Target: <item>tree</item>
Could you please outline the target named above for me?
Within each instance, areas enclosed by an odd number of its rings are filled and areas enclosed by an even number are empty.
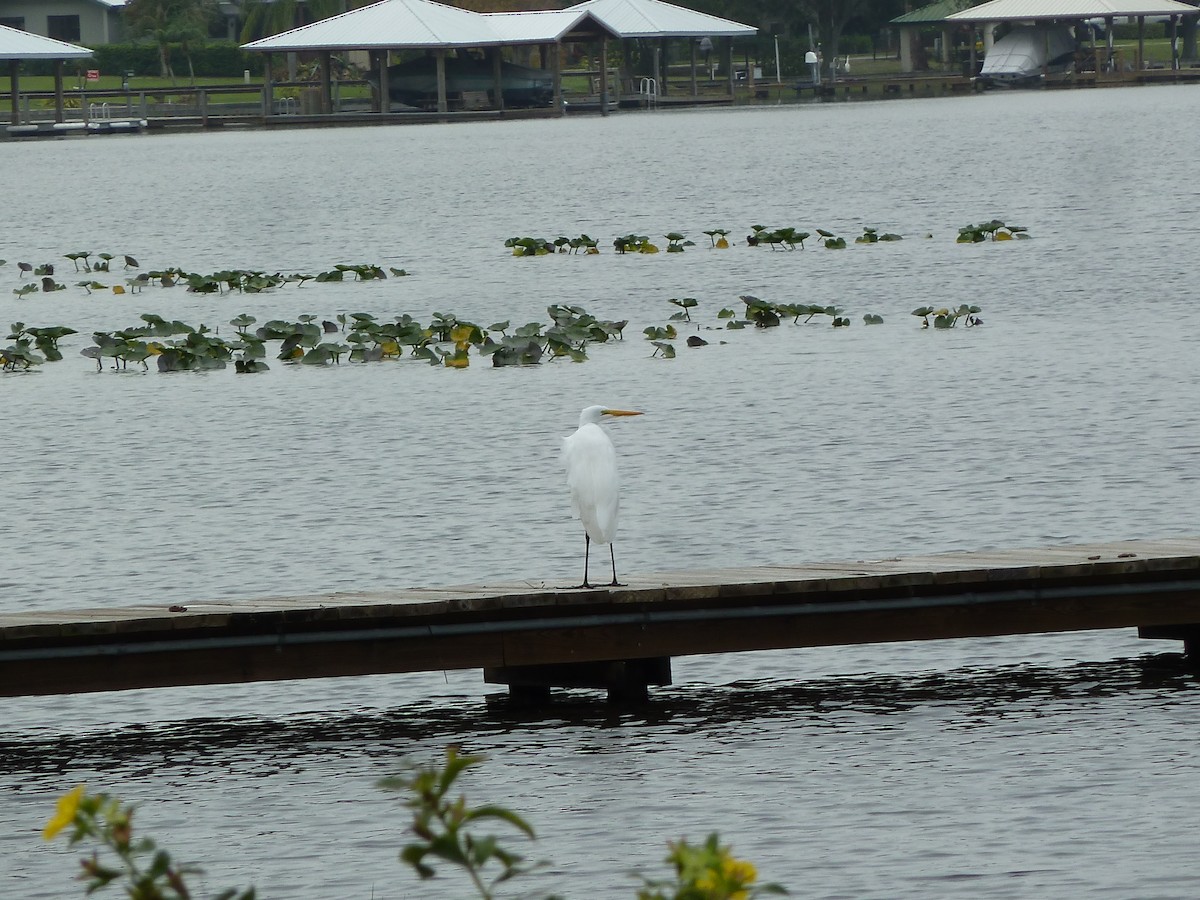
[[[187,61],[190,79],[193,84],[195,79],[190,47],[206,41],[208,24],[215,4],[214,0],[130,0],[125,10],[125,20],[133,38],[150,38],[158,48],[161,76],[175,82],[175,75],[171,62],[172,45],[179,45]]]
[[[346,12],[348,8],[347,0],[248,0],[245,9],[246,16],[241,35],[241,41],[247,42],[265,37],[318,21]]]
[[[761,34],[788,34],[800,37],[813,25],[822,53],[826,76],[831,76],[841,37],[848,25],[855,24],[866,33],[873,33],[886,26],[891,19],[905,12],[905,0],[693,0],[693,5],[705,12],[757,26]]]

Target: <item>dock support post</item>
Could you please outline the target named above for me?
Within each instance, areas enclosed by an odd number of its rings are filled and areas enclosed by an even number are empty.
[[[669,76],[670,72],[669,49],[669,38],[660,38],[655,57],[656,63],[656,78],[658,78],[659,96],[665,96],[669,95]]]
[[[379,84],[377,95],[374,99],[374,110],[382,116],[390,112],[390,99],[389,94],[390,88],[387,70],[388,50],[372,50],[370,54],[370,67],[377,74]]]
[[[380,100],[381,114],[386,115],[391,112],[389,71],[390,55],[390,50],[385,49],[380,52],[379,67]]]
[[[1145,639],[1155,639],[1182,640],[1185,656],[1193,668],[1200,668],[1200,624],[1183,624],[1181,625],[1141,626],[1137,629],[1139,637]]]
[[[448,113],[446,70],[445,71],[446,52],[445,48],[437,48],[435,52],[437,99],[437,113]]]
[[[697,57],[697,43],[694,39],[689,41],[690,47],[690,77],[691,95],[694,99],[698,97]]]
[[[264,77],[262,93],[262,97],[263,113],[264,119],[269,119],[273,113],[274,93],[274,88],[272,72],[272,61],[270,53],[264,53]]]
[[[607,57],[608,53],[608,43],[607,36],[601,37],[600,50],[600,111],[602,116],[606,116],[609,114],[608,105],[609,94],[608,73]]]
[[[563,103],[562,78],[562,44],[557,42],[554,46],[554,53],[552,59],[552,69],[553,89],[552,102],[557,115],[561,117],[565,114]]]
[[[20,60],[16,59],[12,59],[9,66],[11,99],[11,125],[17,125],[21,124],[19,100],[19,74]]]
[[[493,105],[496,110],[503,112],[505,108],[503,95],[502,52],[500,47],[493,47],[488,50],[492,63],[494,101]]]
[[[333,111],[331,74],[332,53],[328,50],[323,50],[320,57],[321,72],[320,91],[320,112],[325,115],[332,115]]]
[[[484,679],[487,683],[508,685],[511,699],[523,705],[540,705],[549,702],[551,687],[606,689],[608,702],[617,704],[630,703],[645,703],[649,699],[649,685],[667,685],[671,683],[670,657],[653,657],[642,659],[485,668]]]
[[[64,111],[64,96],[63,83],[64,61],[60,59],[54,61],[55,117],[56,123],[63,123],[65,118]]]
[[[1137,16],[1137,46],[1136,69],[1140,74],[1146,68],[1145,61],[1145,15]]]
[[[735,81],[733,67],[733,52],[732,37],[723,37],[722,62],[725,70],[726,82],[726,91],[729,97],[734,97],[735,93]]]

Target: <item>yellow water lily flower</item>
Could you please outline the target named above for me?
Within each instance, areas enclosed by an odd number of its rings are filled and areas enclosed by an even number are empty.
[[[65,828],[73,822],[85,792],[85,785],[81,784],[58,799],[54,816],[49,821],[43,829],[43,838],[48,841],[53,839]]]

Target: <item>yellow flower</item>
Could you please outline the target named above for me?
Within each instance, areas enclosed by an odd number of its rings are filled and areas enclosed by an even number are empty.
[[[55,815],[49,821],[43,829],[43,838],[48,841],[53,839],[60,832],[74,821],[77,812],[85,790],[85,785],[81,784],[58,799]]]
[[[728,879],[744,886],[751,884],[757,879],[756,867],[748,861],[729,858],[723,861],[723,871]]]

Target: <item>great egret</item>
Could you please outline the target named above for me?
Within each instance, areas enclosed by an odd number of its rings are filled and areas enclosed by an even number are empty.
[[[640,412],[607,408],[597,405],[587,407],[581,412],[579,428],[571,435],[563,439],[562,452],[573,511],[585,527],[585,564],[582,588],[592,587],[588,580],[588,565],[591,541],[609,545],[613,576],[610,586],[619,586],[615,566],[615,556],[612,545],[617,528],[619,496],[615,449],[606,432],[599,423],[604,416],[641,416]]]

